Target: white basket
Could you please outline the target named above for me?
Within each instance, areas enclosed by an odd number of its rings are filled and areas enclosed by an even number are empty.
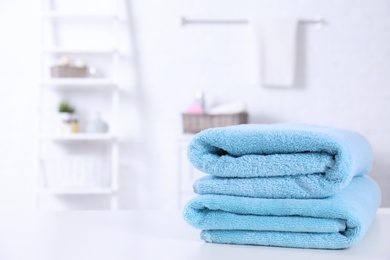
[[[108,159],[97,155],[68,155],[60,158],[49,159],[44,162],[44,174],[46,186],[49,188],[70,188],[93,187],[110,187],[110,164]]]

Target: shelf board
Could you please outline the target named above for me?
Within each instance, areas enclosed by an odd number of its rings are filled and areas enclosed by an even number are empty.
[[[70,195],[75,194],[110,194],[114,192],[112,188],[100,187],[70,187],[68,188],[44,188],[39,190],[39,192],[43,193],[54,194],[62,195],[60,194],[66,195],[66,194]]]
[[[41,85],[52,87],[50,88],[59,89],[85,89],[89,90],[104,89],[115,89],[117,86],[117,84],[108,79],[88,78],[59,78],[57,79],[48,79],[43,81]]]
[[[44,12],[42,15],[43,18],[50,19],[70,19],[68,20],[75,19],[94,19],[107,20],[107,19],[111,20],[115,20],[115,19],[119,20],[120,18],[119,16],[115,14],[103,13],[87,13],[73,12],[75,13],[69,12]]]
[[[51,54],[97,54],[110,55],[114,54],[118,52],[117,49],[109,48],[102,49],[94,48],[88,48],[84,49],[74,48],[54,47],[50,47],[52,48],[45,48],[41,51],[44,53]]]
[[[61,134],[55,135],[43,136],[42,139],[47,139],[55,141],[114,141],[115,137],[111,134],[105,134],[107,133],[102,134],[98,134],[80,133],[76,133],[74,134]]]

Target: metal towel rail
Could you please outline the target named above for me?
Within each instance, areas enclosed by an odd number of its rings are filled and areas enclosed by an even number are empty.
[[[191,19],[184,17],[182,17],[181,22],[182,26],[190,25],[191,24],[248,24],[249,20],[240,19],[238,20],[221,20],[201,19]],[[315,25],[317,29],[321,29],[326,23],[326,21],[320,16],[316,16],[315,18],[311,19],[300,19],[299,22],[301,24]]]

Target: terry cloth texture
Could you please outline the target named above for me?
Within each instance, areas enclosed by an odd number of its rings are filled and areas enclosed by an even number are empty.
[[[193,139],[188,148],[188,157],[191,163],[198,169],[211,175],[198,180],[194,185],[195,192],[199,194],[210,194],[229,195],[262,198],[322,198],[334,195],[346,187],[354,176],[358,176],[366,174],[370,171],[373,161],[372,149],[367,140],[361,135],[352,131],[328,127],[299,124],[249,124],[204,130]]]
[[[191,200],[186,206],[184,212],[184,219],[195,228],[202,229],[201,238],[208,242],[219,243],[260,245],[305,248],[328,249],[340,249],[349,247],[357,243],[364,235],[374,220],[376,211],[380,204],[380,191],[376,183],[367,176],[360,176],[354,178],[350,184],[341,192],[331,197],[320,199],[275,199],[255,198],[220,195],[201,195]]]

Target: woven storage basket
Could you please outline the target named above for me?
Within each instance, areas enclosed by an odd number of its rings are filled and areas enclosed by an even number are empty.
[[[248,123],[248,115],[245,111],[244,113],[232,114],[215,115],[201,114],[192,114],[184,113],[182,114],[183,128],[183,133],[197,133],[203,130],[210,128],[216,127],[220,127],[232,125],[244,124]]]
[[[92,187],[108,187],[110,183],[110,167],[109,160],[102,156],[94,155],[66,155],[61,158],[49,159],[44,162],[45,178],[47,188],[59,188]]]
[[[53,66],[49,69],[51,69],[51,77],[56,78],[79,78],[86,77],[88,76],[88,72],[86,67],[81,68],[66,66]]]

